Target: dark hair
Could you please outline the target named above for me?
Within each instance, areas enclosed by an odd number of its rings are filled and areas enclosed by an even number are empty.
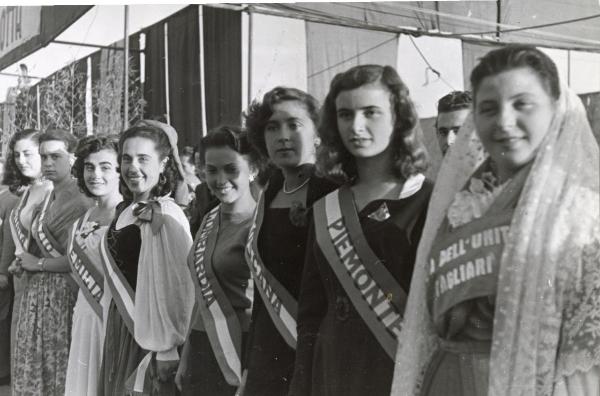
[[[94,197],[85,184],[84,176],[85,160],[89,155],[104,150],[111,150],[118,154],[118,136],[114,135],[105,135],[103,136],[89,136],[85,137],[80,140],[75,152],[76,159],[72,167],[71,171],[73,175],[77,179],[77,183],[81,191],[88,197]]]
[[[40,146],[43,142],[52,141],[61,141],[65,144],[66,150],[70,153],[74,153],[77,147],[78,141],[77,137],[65,130],[59,129],[51,129],[46,131],[39,136],[39,140]]]
[[[24,176],[18,168],[15,161],[14,154],[14,148],[17,142],[23,140],[30,140],[34,142],[39,146],[40,140],[39,142],[40,131],[33,129],[24,129],[26,130],[19,131],[13,134],[8,145],[7,155],[4,174],[2,184],[9,186],[10,191],[15,194],[19,194],[22,187],[30,184],[34,179]]]
[[[189,146],[185,146],[179,153],[181,161],[183,162],[187,162],[193,164],[194,164],[194,155],[195,151],[194,148],[193,148]],[[184,158],[188,158],[185,161]]]
[[[470,109],[472,103],[472,99],[471,92],[467,91],[453,91],[439,99],[438,103],[437,108],[438,113],[451,112],[464,109]]]
[[[267,168],[265,159],[251,143],[250,144],[248,133],[240,127],[234,126],[228,126],[220,126],[212,130],[201,140],[200,147],[200,162],[205,165],[206,150],[216,147],[227,147],[238,153],[247,157],[250,165],[258,172],[257,181],[263,185],[262,182],[265,176],[265,172]]]
[[[428,166],[427,153],[423,144],[417,134],[419,127],[419,119],[413,104],[409,96],[409,91],[394,68],[389,66],[371,65],[360,65],[338,74],[333,79],[323,106],[319,133],[322,142],[318,152],[317,164],[321,173],[328,175],[333,172],[339,174],[341,170],[345,179],[354,179],[357,175],[356,161],[345,147],[340,136],[337,123],[336,98],[340,92],[354,89],[364,85],[379,82],[390,91],[391,110],[395,115],[395,122],[393,134],[390,144],[394,151],[394,159],[393,172],[398,178],[406,179],[415,174],[426,170]]]
[[[162,196],[174,193],[177,182],[183,180],[183,175],[180,175],[179,171],[173,157],[173,151],[166,133],[159,128],[148,124],[142,124],[142,121],[123,132],[119,140],[119,151],[118,160],[121,170],[122,154],[124,143],[127,139],[138,137],[148,139],[155,143],[156,150],[159,154],[159,159],[168,158],[165,168],[162,174],[164,178],[159,178],[159,182],[152,189],[150,193],[151,197],[155,197]],[[129,202],[133,199],[133,195],[127,186],[123,178],[123,174],[121,173],[120,182],[121,188],[121,193],[125,201]]]
[[[254,100],[244,114],[249,140],[265,158],[269,158],[266,146],[264,133],[266,125],[273,114],[273,106],[282,102],[289,101],[298,101],[304,105],[310,118],[316,126],[319,120],[319,103],[313,96],[301,90],[294,88],[278,86],[274,88],[265,94],[262,102]]]
[[[481,58],[478,65],[472,70],[470,78],[474,96],[476,96],[479,87],[483,79],[487,77],[496,75],[502,72],[521,67],[529,67],[535,72],[547,93],[556,100],[560,97],[560,86],[557,68],[553,61],[545,54],[533,46],[517,44],[510,44],[503,47],[489,52]]]

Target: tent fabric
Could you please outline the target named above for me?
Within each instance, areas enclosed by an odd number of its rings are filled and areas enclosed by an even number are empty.
[[[151,26],[143,31],[146,35],[145,58],[145,74],[144,97],[147,102],[145,113],[146,118],[166,120],[166,94],[165,71],[165,64],[164,60],[165,56],[164,43],[164,21]]]
[[[501,29],[519,28],[572,19],[598,14],[597,0],[569,0],[565,1],[553,0],[529,2],[523,2],[516,0],[500,0],[499,7],[497,2],[456,1],[444,2],[396,2],[269,4],[251,5],[250,8],[256,12],[272,13],[317,22],[382,31],[420,35],[426,31],[430,35],[451,34],[453,38],[462,35],[461,39],[471,42],[489,41],[494,42],[523,42],[550,47],[600,52],[600,18],[593,19],[550,27],[509,33],[502,33],[496,38],[496,23],[501,22]],[[548,1],[552,1],[552,6],[548,8]]]
[[[251,26],[251,46],[252,50],[250,56],[251,69],[250,84],[251,98],[262,98],[266,92],[276,86],[281,85],[294,87],[307,91],[307,60],[306,25],[303,20],[260,14],[251,14],[252,21]]]
[[[201,131],[202,120],[201,103],[201,88],[199,58],[199,23],[198,6],[190,6],[177,13],[168,19],[169,85],[170,122],[178,132],[180,146],[193,146],[198,144],[205,131]]]
[[[343,27],[319,23],[307,22],[306,27],[307,36],[308,70],[308,91],[320,101],[323,101],[329,89],[329,84],[335,75],[359,64],[376,64],[396,66],[398,54],[398,36],[392,33],[369,31],[356,28]]]
[[[241,123],[242,101],[242,64],[241,59],[242,55],[241,46],[241,12],[222,8],[204,7],[203,12],[204,57],[205,75],[206,120],[208,130],[219,125],[229,123],[237,124]]]

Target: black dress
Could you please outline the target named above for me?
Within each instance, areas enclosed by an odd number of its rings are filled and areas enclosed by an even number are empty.
[[[107,319],[106,330],[99,384],[98,395],[125,395],[125,382],[137,367],[145,354],[143,350],[135,341],[118,311],[114,301],[111,301]],[[116,264],[131,287],[135,292],[137,276],[137,270],[141,245],[140,228],[133,223],[117,230],[116,223],[120,213],[127,206],[122,203],[117,208],[117,212],[107,231],[107,246]]]
[[[297,357],[293,381],[289,394],[295,396],[365,396],[389,396],[395,363],[379,343],[355,308],[326,259],[315,239],[315,225],[311,225],[308,241],[309,251],[305,265],[298,309],[298,334]],[[418,192],[406,198],[395,200],[375,200],[366,205],[359,213],[360,224],[369,246],[402,288],[408,293],[417,249],[425,219],[427,206],[432,188],[431,184],[426,181]],[[381,210],[383,203],[387,206],[389,217],[381,221],[368,216]]]
[[[248,371],[244,396],[272,396],[287,395],[290,382],[294,371],[295,351],[286,342],[273,323],[258,291],[255,288],[251,323],[246,352],[245,365]],[[307,222],[311,212],[300,217],[303,223],[292,224],[289,208],[269,208],[270,204],[283,185],[283,175],[278,171],[271,179],[265,194],[265,213],[263,223],[258,236],[258,247],[265,266],[291,294],[294,298],[298,298],[302,276],[308,227]],[[308,184],[307,207],[311,207],[313,203],[336,187],[333,183],[313,175]]]

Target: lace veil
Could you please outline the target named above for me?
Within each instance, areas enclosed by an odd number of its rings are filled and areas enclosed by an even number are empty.
[[[534,160],[532,168],[523,188],[511,225],[511,231],[500,262],[490,366],[489,395],[551,395],[555,378],[561,374],[555,372],[561,333],[579,330],[567,328],[578,322],[564,322],[562,318],[568,293],[580,271],[584,247],[599,243],[599,150],[580,100],[571,90],[563,86],[554,118]],[[437,231],[455,194],[462,188],[486,156],[475,130],[473,120],[470,115],[443,162],[434,189],[422,238],[418,250],[405,317],[404,328],[399,341],[392,393],[399,396],[419,394],[424,373],[436,347],[437,340],[426,302],[426,260]]]

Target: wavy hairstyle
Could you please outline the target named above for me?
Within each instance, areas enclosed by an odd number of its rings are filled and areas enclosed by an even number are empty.
[[[249,137],[247,131],[240,127],[234,126],[223,125],[212,130],[201,140],[199,153],[200,157],[200,161],[204,166],[206,153],[208,149],[216,147],[227,147],[247,158],[250,166],[257,171],[257,182],[263,186],[268,178],[268,168],[266,159],[261,155],[256,147],[250,143]]]
[[[371,65],[359,65],[336,75],[332,81],[322,109],[321,122],[318,129],[321,140],[321,145],[317,153],[317,165],[320,173],[327,175],[342,173],[346,180],[354,180],[357,176],[356,161],[344,145],[340,136],[337,121],[337,111],[335,101],[340,92],[355,89],[366,84],[380,83],[389,90],[392,113],[396,116],[391,143],[393,149],[394,161],[392,171],[395,176],[404,180],[415,174],[426,171],[428,164],[427,152],[417,133],[419,129],[419,119],[414,106],[409,96],[409,91],[394,68],[389,66]]]
[[[119,137],[115,135],[94,136],[93,135],[82,138],[78,143],[75,154],[76,158],[71,170],[72,174],[77,180],[78,187],[87,197],[95,197],[89,190],[85,184],[84,176],[85,162],[86,158],[91,154],[96,153],[102,150],[112,150],[118,155],[119,150],[118,143]]]
[[[8,186],[10,191],[15,194],[20,194],[23,187],[32,183],[34,179],[24,176],[18,168],[15,161],[14,154],[14,148],[17,142],[23,140],[31,140],[39,146],[40,131],[33,129],[27,129],[14,133],[9,142],[5,166],[5,170],[2,183],[3,184]]]
[[[262,102],[254,100],[244,114],[248,136],[250,141],[257,149],[262,156],[268,159],[268,154],[265,141],[265,128],[270,118],[273,114],[273,106],[282,102],[289,101],[298,101],[304,105],[313,123],[317,126],[319,121],[319,102],[311,95],[301,90],[294,88],[278,86],[274,88],[265,94]]]
[[[163,158],[168,158],[162,176],[157,184],[150,190],[150,198],[174,194],[177,182],[183,180],[183,176],[180,174],[173,156],[173,151],[168,136],[160,128],[146,124],[137,124],[122,133],[120,137],[118,145],[119,149],[118,162],[121,168],[123,146],[125,141],[131,138],[138,137],[148,139],[155,143],[155,148],[159,154],[159,158],[162,162]],[[127,186],[123,178],[123,174],[121,172],[120,181],[120,190],[125,202],[129,202],[133,199],[133,195]]]
[[[533,46],[517,44],[511,44],[498,49],[488,52],[471,72],[470,79],[473,90],[473,95],[475,96],[480,85],[484,78],[496,75],[502,72],[523,67],[528,67],[535,72],[547,93],[556,101],[560,96],[560,85],[558,73],[555,63],[545,54]]]

